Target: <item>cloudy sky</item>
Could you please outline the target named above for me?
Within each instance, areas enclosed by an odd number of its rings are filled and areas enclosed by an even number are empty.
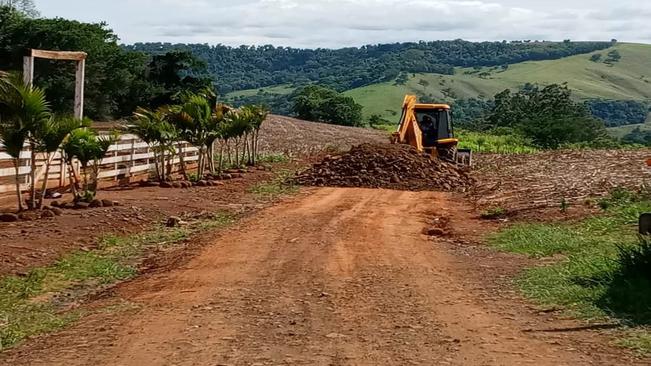
[[[369,0],[109,0],[36,0],[36,5],[44,16],[51,17],[58,16],[92,22],[107,21],[125,43],[153,41],[239,45],[264,44],[304,47],[337,47],[389,42],[448,39],[487,40],[541,39],[550,40],[608,40],[615,38],[624,41],[651,43],[651,0]]]

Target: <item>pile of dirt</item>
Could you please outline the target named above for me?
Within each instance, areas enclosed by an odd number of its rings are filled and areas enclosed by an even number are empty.
[[[459,166],[436,159],[432,159],[408,145],[374,144],[363,144],[354,147],[346,154],[335,156],[327,156],[320,162],[295,177],[295,182],[302,185],[348,187],[386,188],[401,190],[422,191],[426,190],[439,191],[465,191],[473,185],[473,179]]]

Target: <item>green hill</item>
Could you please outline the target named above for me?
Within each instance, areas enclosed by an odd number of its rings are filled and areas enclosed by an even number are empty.
[[[611,135],[616,137],[621,138],[632,132],[634,130],[639,127],[641,131],[651,131],[651,113],[649,113],[646,122],[642,124],[634,124],[615,127],[609,128],[608,130]]]
[[[506,70],[499,67],[485,68],[457,68],[455,75],[419,74],[410,74],[407,82],[403,85],[398,85],[394,82],[381,83],[350,90],[345,93],[364,106],[364,112],[367,117],[373,114],[377,114],[391,121],[397,118],[401,103],[405,94],[423,95],[435,100],[451,102],[455,99],[480,98],[490,98],[504,89],[516,89],[526,83],[550,84],[567,82],[577,98],[584,99],[597,98],[623,100],[651,100],[651,45],[635,44],[619,44],[609,49],[555,60],[526,62],[510,65]],[[616,50],[621,54],[621,59],[611,65],[604,63],[608,52]],[[592,54],[602,54],[601,60],[597,62],[590,61]]]

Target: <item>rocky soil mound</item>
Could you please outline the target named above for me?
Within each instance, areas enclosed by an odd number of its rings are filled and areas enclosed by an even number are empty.
[[[408,145],[374,144],[364,144],[354,147],[346,154],[335,156],[327,156],[319,163],[295,177],[295,182],[302,185],[352,187],[382,188],[418,191],[428,190],[447,191],[465,191],[472,186],[474,182],[464,170],[459,166],[436,159],[432,159]]]

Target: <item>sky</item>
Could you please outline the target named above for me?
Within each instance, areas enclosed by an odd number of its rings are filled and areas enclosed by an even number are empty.
[[[307,48],[327,47],[332,48],[394,42],[464,39],[473,41],[492,40],[609,40],[613,38],[621,41],[651,43],[651,0],[380,0],[104,0],[34,0],[43,17],[61,17],[91,22],[105,21],[119,36],[122,43],[155,42],[225,44],[230,46],[267,44]]]

